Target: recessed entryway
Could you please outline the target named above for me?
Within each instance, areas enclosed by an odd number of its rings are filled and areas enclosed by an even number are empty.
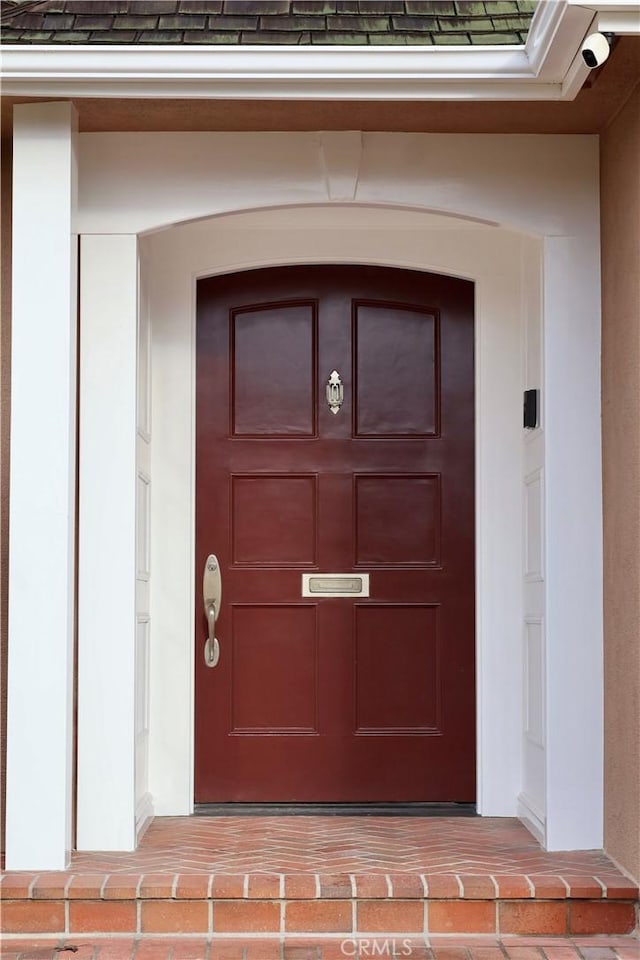
[[[203,544],[196,566],[197,289],[203,280],[214,284],[219,277],[240,280],[262,270],[305,265],[388,270],[396,276],[434,274],[473,288],[476,810],[483,815],[516,815],[521,761],[522,647],[513,642],[521,630],[522,374],[518,362],[523,348],[522,302],[537,304],[536,270],[540,255],[539,243],[510,232],[413,211],[346,208],[263,211],[186,224],[147,238],[142,245],[145,285],[142,311],[152,316],[152,496],[151,566],[153,571],[151,677],[150,677],[149,791],[153,794],[156,815],[194,811],[194,680],[197,660],[204,664],[203,564],[209,553],[220,553],[217,542]],[[204,668],[213,683],[230,636],[222,629],[232,592],[228,576],[222,580],[223,613],[215,625],[222,652],[218,668]],[[318,373],[318,402],[326,404],[326,380],[336,367]],[[295,569],[296,603],[302,603],[302,575],[314,569]],[[318,442],[304,439],[281,440],[289,448]],[[324,573],[353,573],[352,557],[346,569],[325,568]],[[341,414],[332,414],[327,407],[325,417],[340,424]],[[347,600],[351,604],[376,602],[371,597]],[[393,447],[397,440],[373,440]],[[359,566],[357,574],[376,573]]]
[[[78,843],[86,849],[122,849],[133,844],[147,814],[189,814],[193,808],[194,629],[195,617],[195,297],[198,278],[286,264],[370,264],[464,277],[476,285],[476,627],[478,811],[483,815],[526,815],[551,848],[598,847],[602,842],[602,601],[599,413],[598,148],[596,138],[366,135],[357,156],[340,141],[346,169],[325,162],[335,143],[315,134],[81,134],[76,146],[72,111],[48,104],[22,106],[21,150],[39,153],[22,185],[23,216],[17,220],[23,240],[46,222],[27,200],[44,167],[60,162],[60,187],[51,210],[50,236],[68,235],[60,210],[72,208],[72,160],[80,147],[81,200],[73,226],[81,235],[81,428],[91,434],[80,441],[79,660],[82,676],[78,710]],[[50,730],[56,754],[40,743],[39,759],[55,756],[58,771],[69,769],[71,715],[55,708],[56,724],[43,727],[42,718],[56,706],[50,699],[9,723],[8,855],[13,866],[58,866],[65,861],[69,778],[58,783],[52,816],[35,828],[30,813],[33,772],[22,747],[37,728]],[[73,511],[34,516],[27,499],[13,499],[12,518],[24,523],[25,536],[11,539],[13,556],[23,570],[33,563],[29,544],[43,539],[43,523],[58,552],[72,541]],[[28,298],[33,279],[24,272],[14,277],[30,306],[16,357],[29,370],[34,339],[47,344],[44,304]],[[73,346],[66,309],[58,316],[70,349],[55,370],[40,356],[53,396],[74,396]],[[13,434],[12,464],[33,465],[33,396],[23,394],[25,418]],[[542,427],[525,441],[522,426],[522,389],[541,387]],[[52,433],[61,478],[73,461],[75,434],[65,416]],[[28,645],[13,643],[12,703],[23,704],[19,691],[32,667]],[[148,575],[149,605],[136,635],[136,582]],[[45,146],[32,134],[42,109],[60,137]],[[68,678],[72,647],[56,632],[55,662]],[[150,330],[151,369],[145,367],[135,325]],[[14,576],[11,597],[29,622],[30,608]],[[105,726],[105,696],[117,690],[120,709]],[[136,385],[144,396],[146,383],[152,417],[136,412]],[[63,599],[72,597],[72,566],[63,564]],[[67,291],[73,264],[68,256],[59,271]],[[353,201],[335,203],[344,182],[351,184]],[[147,492],[136,501],[136,475]],[[143,563],[136,566],[136,534]]]

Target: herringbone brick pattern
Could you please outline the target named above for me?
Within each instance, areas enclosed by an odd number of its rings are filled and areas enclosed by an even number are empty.
[[[409,938],[414,957],[434,948],[458,949],[459,937],[478,936],[485,946],[496,946],[486,938],[535,936],[552,938],[631,935],[637,926],[638,889],[600,852],[546,853],[518,820],[391,817],[223,817],[161,818],[153,822],[135,853],[75,853],[69,871],[44,873],[6,873],[2,880],[2,927],[8,942],[36,934],[43,938],[77,938],[70,946],[91,945],[91,960],[110,960],[104,950],[107,937],[121,936],[119,950],[136,949],[135,958],[147,956],[150,938],[166,937],[157,949],[168,949],[169,938],[184,935],[199,937],[207,958],[224,956],[221,945],[229,941],[230,957],[279,959],[280,938],[308,938],[294,945],[308,951],[295,959],[329,960],[337,937],[350,938]],[[583,960],[617,960],[611,952],[586,956]],[[543,960],[541,953],[514,955],[514,960]],[[192,949],[196,943],[182,940],[172,950]],[[577,947],[573,954],[549,956],[544,960],[570,960]],[[448,960],[469,960],[461,953],[449,955]],[[263,954],[258,940],[268,937]]]
[[[522,875],[544,877],[598,877],[604,884],[621,878],[611,861],[601,852],[546,853],[518,819],[503,818],[325,817],[197,817],[155,818],[135,854],[75,853],[71,871],[81,873],[171,873],[211,872],[232,873],[399,873],[479,875]]]

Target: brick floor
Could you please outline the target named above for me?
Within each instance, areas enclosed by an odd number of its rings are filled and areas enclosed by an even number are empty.
[[[368,817],[229,817],[156,818],[135,853],[74,853],[68,871],[30,874],[7,872],[2,879],[2,928],[7,936],[74,937],[104,948],[104,937],[115,935],[141,940],[137,950],[152,950],[148,938],[181,934],[213,939],[215,946],[232,935],[235,954],[244,935],[253,952],[263,949],[257,940],[262,936],[370,938],[373,942],[381,937],[449,937],[447,950],[459,949],[450,938],[468,935],[560,937],[631,934],[637,927],[638,890],[601,851],[546,853],[516,819]],[[530,951],[514,960],[540,960],[531,946],[519,944]],[[613,960],[612,954],[591,955],[586,960]],[[436,960],[467,960],[453,953]],[[324,941],[324,958],[333,946]],[[561,954],[548,960],[569,960]]]
[[[329,874],[408,872],[438,874],[560,877],[591,881],[597,876],[605,884],[621,878],[611,861],[601,852],[546,853],[516,818],[450,818],[298,816],[286,817],[195,817],[155,818],[135,853],[74,853],[71,873],[157,873],[297,873],[318,872]]]

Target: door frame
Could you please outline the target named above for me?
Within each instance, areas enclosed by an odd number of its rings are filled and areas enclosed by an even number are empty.
[[[525,254],[540,262],[540,243],[509,231],[406,210],[406,227],[396,209],[392,233],[385,228],[388,212],[379,208],[343,209],[343,219],[350,228],[328,227],[320,207],[318,230],[309,230],[315,211],[283,209],[227,216],[184,225],[143,240],[149,272],[154,349],[152,474],[155,480],[152,501],[152,656],[149,772],[156,814],[190,814],[193,810],[193,722],[194,484],[195,290],[198,277],[292,263],[366,263],[461,276],[476,282],[476,536],[477,808],[482,815],[517,815],[521,780],[522,752],[522,647],[507,641],[522,631],[521,521],[522,437],[520,420],[523,311],[522,260]],[[180,559],[180,604],[167,602],[168,593],[176,593],[177,555]],[[510,693],[496,698],[496,676]],[[188,471],[176,471],[177,460],[188,463]],[[176,631],[181,635],[181,653],[175,648]],[[179,517],[175,510],[175,497],[182,498]],[[505,420],[504,408],[518,411]],[[175,696],[176,682],[185,696]],[[173,518],[165,512],[172,502]],[[172,544],[172,563],[166,552]]]

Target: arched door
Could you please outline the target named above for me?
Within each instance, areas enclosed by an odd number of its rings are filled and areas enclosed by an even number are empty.
[[[197,324],[195,801],[322,802],[475,801],[474,527],[474,291],[472,282],[413,271],[345,265],[268,268],[198,281]],[[223,582],[222,607],[215,627],[221,653],[217,667],[208,667],[203,653],[207,629],[200,584],[208,555],[216,554]]]

